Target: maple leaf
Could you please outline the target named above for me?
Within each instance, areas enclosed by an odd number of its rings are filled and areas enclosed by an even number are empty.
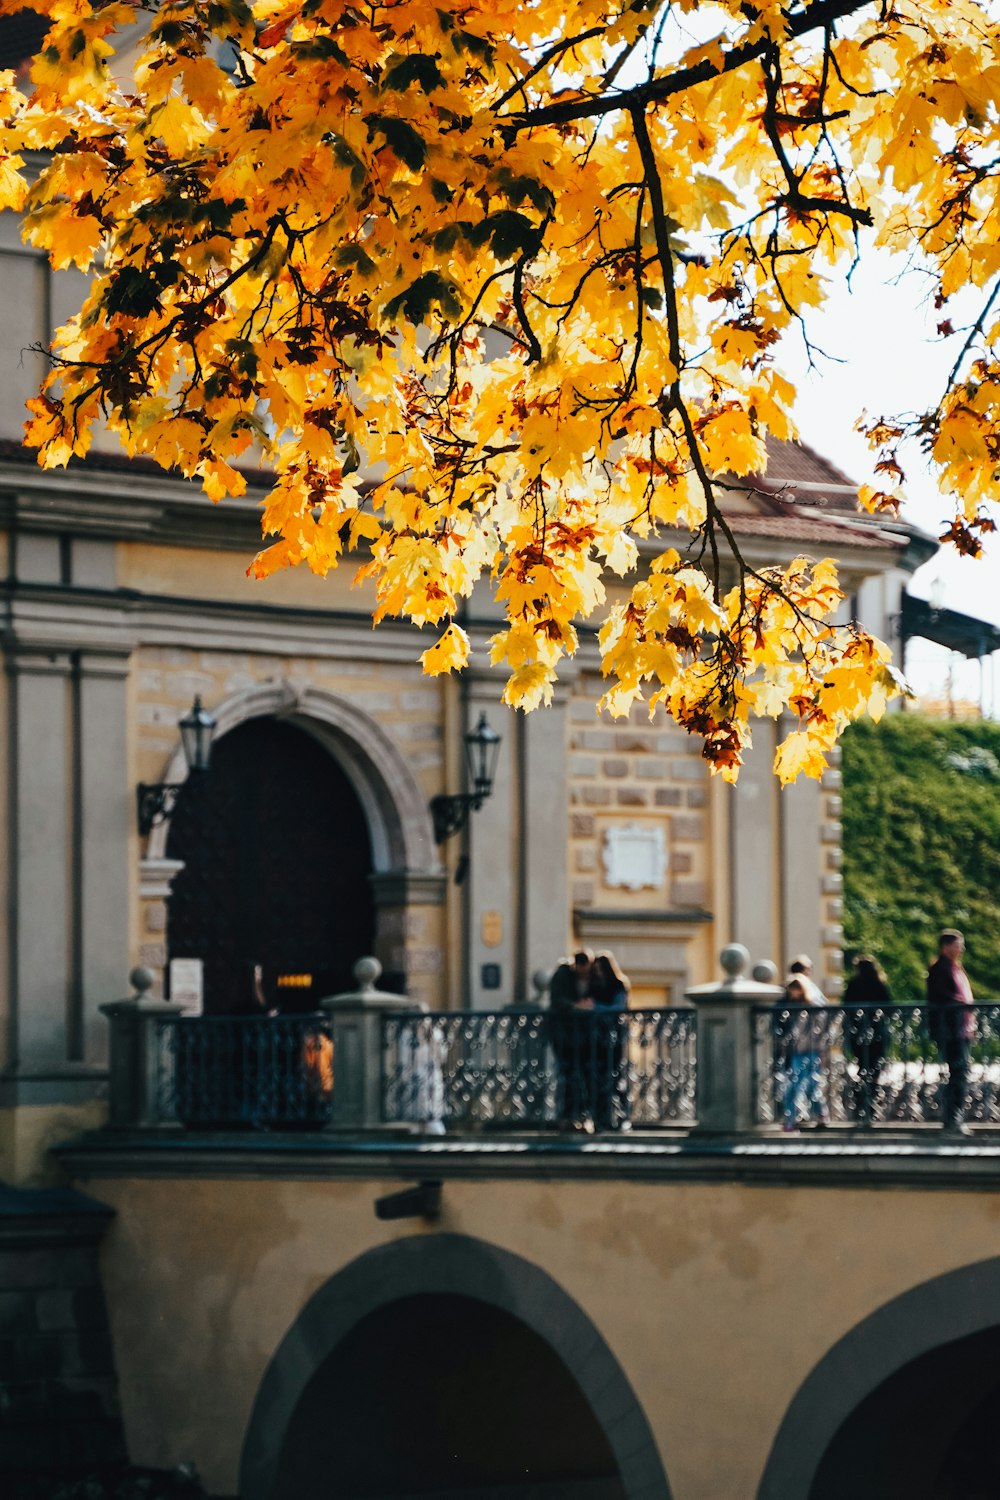
[[[469,638],[465,631],[453,622],[435,644],[421,655],[420,660],[425,672],[433,676],[460,670],[467,664],[470,646]]]
[[[27,190],[27,184],[18,170],[23,164],[23,160],[19,155],[0,155],[0,209],[11,209],[18,211],[24,206]]]

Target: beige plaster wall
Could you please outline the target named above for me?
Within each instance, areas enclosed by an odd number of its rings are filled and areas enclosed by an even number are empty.
[[[65,1174],[50,1153],[51,1149],[84,1132],[96,1129],[107,1122],[107,1104],[104,1098],[96,1098],[80,1104],[19,1105],[0,1108],[0,1181],[17,1186],[48,1186],[64,1183]]]
[[[122,541],[117,546],[116,573],[118,585],[151,595],[220,600],[254,607],[279,606],[350,611],[370,617],[374,604],[374,587],[368,582],[352,588],[361,559],[349,559],[323,579],[304,566],[281,571],[261,581],[246,575],[256,549],[225,551]],[[428,638],[414,653],[433,643],[433,636],[427,631]]]
[[[887,1301],[931,1277],[996,1254],[1000,1200],[990,1193],[690,1184],[492,1182],[446,1182],[440,1230],[483,1238],[542,1267],[579,1303],[619,1360],[651,1424],[675,1500],[752,1500],[778,1426],[798,1387],[833,1344]],[[211,1492],[233,1493],[251,1405],[269,1359],[308,1298],[336,1271],[368,1248],[421,1230],[376,1222],[372,1201],[389,1189],[384,1182],[306,1182],[95,1180],[80,1185],[118,1210],[102,1259],[132,1460],[162,1468],[193,1460]]]

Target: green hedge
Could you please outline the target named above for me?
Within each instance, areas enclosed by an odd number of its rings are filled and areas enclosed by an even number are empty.
[[[939,928],[959,926],[967,939],[966,965],[977,998],[1000,997],[1000,724],[978,722],[945,722],[897,712],[876,725],[866,721],[853,726],[843,737],[844,940],[846,953],[868,951],[880,958],[897,1001],[922,1000],[926,967],[935,953]]]

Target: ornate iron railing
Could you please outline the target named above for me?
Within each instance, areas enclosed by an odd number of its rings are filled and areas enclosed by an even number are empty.
[[[160,1121],[205,1129],[320,1127],[330,1119],[333,1093],[333,1046],[329,1021],[322,1015],[301,1016],[258,1016],[171,1017],[158,1020],[155,1057],[157,1113]]]
[[[781,1005],[754,1009],[755,1121],[795,1129],[807,1124],[842,1124],[859,1128],[968,1123],[1000,1126],[1000,1003],[990,1002],[968,1007],[928,1007],[920,1005],[796,1007]]]
[[[416,1123],[433,1132],[452,1126],[491,1125],[528,1128],[557,1124],[602,1130],[694,1125],[695,1115],[696,1016],[692,1008],[554,1015],[547,1011],[462,1012],[387,1016],[383,1022],[383,1119],[389,1123]]]

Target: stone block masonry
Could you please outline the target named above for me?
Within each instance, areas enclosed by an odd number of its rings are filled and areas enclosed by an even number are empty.
[[[81,1194],[66,1190],[33,1190],[0,1186],[0,1495],[21,1478],[72,1469],[99,1469],[122,1463],[125,1453],[110,1332],[97,1264],[98,1246],[111,1218],[111,1211]]]
[[[630,909],[701,909],[707,900],[712,874],[712,853],[706,814],[708,777],[698,742],[659,718],[651,723],[642,705],[624,721],[594,714],[594,701],[602,689],[600,679],[584,674],[571,707],[568,737],[568,793],[571,810],[568,870],[573,908],[579,912],[593,906],[626,912]],[[663,830],[668,853],[667,868],[660,886],[632,888],[608,883],[604,870],[604,853],[609,835],[624,826]],[[581,872],[594,878],[580,881]]]

